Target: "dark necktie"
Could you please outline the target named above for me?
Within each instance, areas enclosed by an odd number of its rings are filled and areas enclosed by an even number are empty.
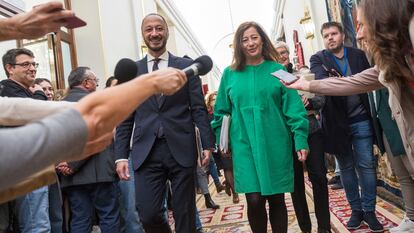
[[[164,138],[164,133],[162,124],[161,121],[158,129],[157,132],[157,138]],[[159,69],[158,65],[161,59],[157,58],[154,58],[153,60],[153,64],[152,71],[155,71]],[[158,106],[160,109],[162,102],[162,94],[156,94],[157,104],[158,102]]]
[[[155,71],[159,69],[158,65],[161,59],[157,58],[154,58],[153,60],[153,64],[152,71]],[[159,106],[161,106],[161,104],[162,94],[156,94],[157,101]]]
[[[155,71],[159,69],[158,65],[161,59],[157,58],[154,58],[153,60],[153,64],[152,71]]]

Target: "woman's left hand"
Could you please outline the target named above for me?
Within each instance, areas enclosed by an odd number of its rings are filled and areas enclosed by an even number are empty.
[[[308,154],[308,150],[303,149],[298,151],[297,150],[298,160],[302,162],[306,161],[307,156]]]

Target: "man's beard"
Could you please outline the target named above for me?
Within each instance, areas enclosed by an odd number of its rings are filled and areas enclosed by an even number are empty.
[[[149,49],[155,52],[158,52],[164,50],[166,47],[167,42],[165,39],[162,44],[160,44],[162,45],[158,47],[154,47],[150,45],[150,41],[145,41],[145,43],[148,48]]]
[[[330,52],[334,54],[340,52],[343,48],[343,43],[341,43],[341,44],[334,48],[328,50],[330,51]]]

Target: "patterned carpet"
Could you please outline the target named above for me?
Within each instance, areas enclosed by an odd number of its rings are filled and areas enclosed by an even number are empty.
[[[240,194],[240,203],[236,204],[232,204],[232,198],[226,195],[225,192],[217,193],[213,184],[210,184],[210,188],[213,199],[216,203],[220,205],[220,209],[215,210],[211,209],[206,209],[204,202],[204,197],[201,195],[197,195],[197,205],[204,230],[209,233],[250,233],[251,231],[247,219],[247,208],[244,196]],[[351,212],[343,190],[330,190],[330,206],[332,227],[334,232],[351,232],[346,229],[345,225],[349,217]],[[398,224],[404,216],[404,212],[391,204],[378,197],[377,204],[377,214],[379,219],[386,229]],[[289,193],[286,196],[286,202],[288,209],[289,232],[301,232],[297,223],[293,208],[292,202]],[[307,180],[306,187],[307,199],[313,227],[313,232],[316,232],[316,220],[313,205],[311,184]],[[370,232],[366,226],[364,226],[353,232],[357,233]],[[270,226],[268,232],[271,232]]]

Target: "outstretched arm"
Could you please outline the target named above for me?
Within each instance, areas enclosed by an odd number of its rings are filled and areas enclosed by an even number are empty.
[[[58,32],[62,26],[66,26],[66,19],[74,16],[74,12],[68,10],[64,10],[63,4],[61,2],[53,1],[48,3],[39,5],[33,8],[33,10],[26,13],[18,14],[10,18],[0,20],[0,41],[6,40],[17,39],[35,39],[44,35],[50,32]]]
[[[152,95],[161,92],[167,95],[171,95],[182,87],[186,81],[186,77],[183,72],[172,68],[168,68],[147,74],[118,86],[95,92],[85,97],[71,109],[63,111],[37,122],[32,123],[22,127],[0,129],[0,153],[1,157],[0,170],[0,190],[5,189],[19,182],[26,177],[45,168],[50,165],[63,161],[71,161],[84,159],[90,155],[101,151],[112,142],[112,130],[145,100]],[[17,142],[22,146],[16,147],[12,146]]]
[[[134,79],[126,83],[96,92],[86,96],[77,103],[75,107],[82,115],[88,127],[88,139],[91,140],[111,131],[120,123],[124,120],[143,102],[149,97],[157,93],[162,93],[166,95],[170,95],[176,92],[186,83],[187,79],[183,71],[171,68],[167,68],[143,75],[139,78]]]
[[[378,81],[379,72],[375,67],[366,70],[362,72],[349,77],[345,77],[341,78],[335,77],[328,78],[321,80],[316,80],[308,81],[303,78],[298,79],[297,81],[289,85],[290,84],[283,83],[286,87],[298,90],[307,91],[315,93],[322,95],[339,96],[345,96],[357,94],[364,93],[378,89],[383,88],[383,85]]]
[[[135,108],[153,94],[162,92],[167,95],[172,94],[180,89],[184,85],[187,80],[183,72],[172,68],[169,68],[164,70],[146,74],[138,79],[135,79],[121,85],[95,92],[87,96],[77,103],[67,102],[49,102],[36,100],[25,98],[14,98],[0,97],[0,107],[2,110],[0,113],[0,125],[14,126],[21,125],[40,120],[63,110],[70,108],[76,108],[81,114],[83,119],[86,123],[88,128],[88,140],[81,157],[73,157],[69,160],[76,160],[84,158],[88,155],[101,151],[109,144],[112,137],[112,131],[115,127],[132,113]]]

